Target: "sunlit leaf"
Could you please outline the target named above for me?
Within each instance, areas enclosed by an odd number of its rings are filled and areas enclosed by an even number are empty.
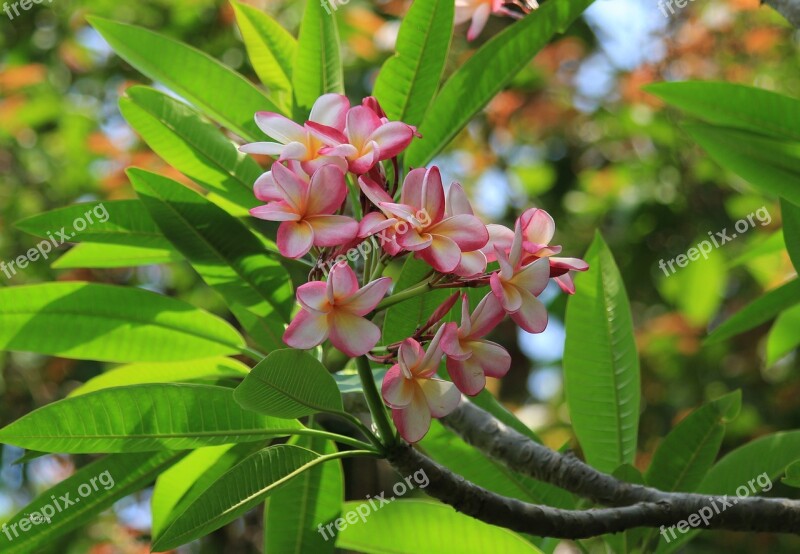
[[[50,265],[55,269],[92,268],[115,268],[134,267],[163,264],[181,261],[183,257],[173,249],[161,248],[153,248],[113,244],[93,243],[87,242],[76,245]]]
[[[768,335],[766,351],[767,355],[767,364],[772,365],[781,358],[795,349],[800,343],[800,306],[793,306],[780,313],[774,323]]]

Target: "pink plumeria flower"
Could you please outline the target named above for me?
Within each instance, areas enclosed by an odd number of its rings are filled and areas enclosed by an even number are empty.
[[[316,170],[309,183],[278,162],[272,165],[273,187],[259,197],[274,199],[268,204],[251,209],[250,213],[255,217],[266,220],[282,222],[277,231],[277,243],[279,251],[288,258],[298,258],[304,256],[314,246],[324,247],[344,244],[354,239],[358,231],[358,223],[350,217],[333,214],[343,205],[347,192],[344,174],[341,169],[333,165],[325,165]]]
[[[474,277],[483,274],[487,266],[487,256],[480,250],[473,251],[462,251],[460,262],[453,272],[458,276],[467,278]],[[447,217],[459,215],[467,215],[474,216],[474,212],[465,192],[462,186],[457,182],[453,182],[450,187],[447,193],[446,206],[445,212]]]
[[[307,349],[317,346],[329,338],[333,346],[352,357],[364,355],[374,347],[380,338],[380,329],[373,323],[364,317],[374,309],[387,292],[391,284],[391,279],[387,277],[377,279],[360,288],[354,271],[343,261],[333,267],[328,276],[327,282],[315,281],[301,285],[297,290],[297,299],[302,308],[287,328],[283,338],[284,342],[292,348]]]
[[[298,161],[306,173],[311,174],[320,166],[328,164],[335,164],[344,171],[347,165],[343,158],[319,153],[325,145],[306,128],[280,114],[272,112],[256,112],[255,122],[262,131],[277,142],[258,142],[246,144],[240,147],[241,152],[278,157],[278,161]],[[311,111],[309,121],[328,126],[341,132],[345,126],[345,120],[350,104],[345,96],[338,94],[326,94],[317,99]]]
[[[514,322],[526,331],[532,333],[540,333],[546,328],[548,317],[546,308],[537,297],[544,289],[548,283],[550,271],[548,260],[540,259],[526,265],[522,264],[522,230],[519,221],[516,226],[515,234],[510,253],[506,254],[502,249],[496,247],[496,254],[501,270],[492,274],[490,278],[491,289],[504,310],[510,315]]]
[[[455,385],[451,382],[437,378],[436,374],[443,355],[439,342],[444,328],[440,328],[426,352],[416,340],[409,338],[401,343],[398,353],[398,363],[392,366],[384,377],[382,388],[382,396],[392,410],[392,418],[399,433],[408,443],[416,443],[426,435],[430,427],[432,417],[437,418],[446,416],[458,406],[461,396]]]
[[[466,395],[475,396],[483,390],[486,384],[486,376],[497,378],[505,376],[511,366],[511,358],[508,352],[498,344],[483,338],[503,320],[505,313],[497,298],[491,293],[482,299],[472,314],[469,313],[469,300],[466,294],[462,294],[462,319],[460,328],[455,322],[447,323],[441,341],[442,348],[447,356],[447,369],[451,378],[459,390]]]
[[[488,21],[490,14],[502,15],[518,19],[531,10],[538,8],[538,3],[534,0],[526,0],[522,2],[512,2],[501,0],[456,0],[455,7],[455,24],[458,25],[470,20],[472,21],[467,33],[467,39],[470,41],[476,39],[483,29]],[[504,6],[509,3],[513,3],[521,9],[522,13],[516,12]]]
[[[435,165],[428,169],[420,168],[410,171],[404,180],[400,203],[380,202],[379,206],[388,215],[408,224],[402,230],[400,224],[395,225],[395,240],[402,249],[415,252],[415,256],[425,261],[437,271],[444,273],[454,272],[462,260],[462,252],[476,251],[485,246],[489,237],[485,226],[475,215],[459,214],[448,217],[445,211],[445,195],[440,173]]]
[[[379,116],[373,108],[363,105],[350,108],[347,113],[345,128],[341,130],[331,126],[310,121],[305,126],[314,133],[318,139],[328,146],[319,151],[324,155],[346,158],[351,172],[360,175],[367,173],[379,162],[395,157],[409,145],[416,133],[416,128],[398,121],[389,121]]]

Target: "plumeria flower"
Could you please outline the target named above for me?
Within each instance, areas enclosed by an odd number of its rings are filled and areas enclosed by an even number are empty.
[[[522,264],[522,228],[518,221],[515,230],[515,237],[509,254],[496,247],[496,254],[501,270],[492,274],[490,278],[491,289],[503,308],[520,327],[531,333],[540,333],[547,327],[548,315],[545,307],[537,297],[544,289],[548,283],[550,271],[548,261],[544,259],[538,259],[526,265]]]
[[[260,198],[269,198],[273,200],[266,204],[249,210],[252,216],[265,220],[282,222],[278,229],[277,242],[279,252],[289,258],[298,258],[304,256],[314,246],[335,246],[347,243],[355,237],[358,231],[358,223],[350,217],[333,214],[343,205],[347,192],[344,174],[341,169],[333,165],[325,165],[316,170],[308,182],[278,162],[272,165],[273,188],[262,190]]]
[[[327,339],[338,349],[352,357],[364,355],[375,346],[380,338],[380,329],[373,323],[364,317],[374,309],[387,292],[391,284],[391,278],[383,277],[371,282],[360,288],[354,270],[345,262],[340,262],[331,269],[327,282],[315,281],[301,285],[297,290],[297,299],[302,308],[287,328],[283,338],[284,342],[292,348],[307,349],[317,346]]]
[[[455,24],[458,25],[471,20],[470,26],[467,33],[467,39],[470,41],[474,40],[481,32],[488,21],[490,14],[501,15],[519,19],[533,9],[538,8],[538,3],[534,0],[525,0],[522,2],[510,2],[506,0],[456,0],[455,7]],[[509,9],[506,5],[510,3],[515,5],[522,11],[520,12]]]
[[[489,237],[485,226],[475,215],[459,214],[448,217],[445,211],[445,196],[440,173],[437,167],[433,165],[430,169],[420,168],[410,171],[404,180],[400,203],[386,202],[379,202],[379,207],[389,216],[406,223],[408,228],[401,228],[400,224],[395,225],[395,240],[402,249],[415,252],[415,256],[424,260],[436,270],[442,273],[454,272],[462,260],[462,252],[476,251],[485,246]],[[425,214],[424,220],[419,214]]]
[[[277,142],[258,142],[246,144],[240,147],[240,152],[278,157],[278,161],[297,161],[306,173],[311,174],[320,166],[330,164],[336,165],[344,171],[348,166],[342,157],[320,154],[320,151],[325,145],[306,128],[280,114],[272,112],[256,112],[255,122],[262,131]],[[317,99],[311,111],[309,121],[341,131],[345,128],[345,120],[350,104],[345,96],[338,94],[326,94]],[[262,179],[269,179],[267,173]]]
[[[426,352],[416,340],[409,338],[402,342],[398,351],[398,363],[392,366],[385,375],[382,386],[382,396],[392,410],[392,418],[399,433],[408,443],[416,443],[426,435],[430,427],[432,417],[437,418],[446,416],[458,406],[461,396],[455,385],[451,382],[437,378],[436,374],[443,354],[439,344],[442,334],[443,326],[431,342]]]
[[[460,328],[455,322],[447,323],[441,341],[441,346],[447,357],[447,369],[451,378],[459,390],[466,395],[473,396],[481,392],[486,385],[486,376],[501,378],[508,372],[511,362],[510,354],[500,345],[482,338],[503,320],[505,313],[497,298],[491,293],[482,299],[472,314],[469,313],[469,300],[466,294],[462,294],[462,319]]]
[[[398,121],[389,121],[380,117],[373,108],[363,105],[350,108],[347,113],[345,126],[343,130],[327,125],[311,121],[307,122],[306,126],[321,141],[327,145],[319,151],[324,155],[346,158],[351,172],[360,175],[369,172],[378,162],[395,157],[409,145],[416,133],[416,128]]]

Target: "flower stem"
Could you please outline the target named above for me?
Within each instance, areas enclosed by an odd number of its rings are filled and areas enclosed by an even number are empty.
[[[359,356],[356,360],[359,375],[370,412],[373,420],[378,430],[383,445],[389,447],[396,443],[396,436],[392,426],[389,421],[383,402],[375,385],[373,373],[368,360],[367,356]]]
[[[384,299],[376,306],[375,311],[379,311],[406,300],[426,293],[432,290],[429,278],[428,279],[414,286],[398,292]]]

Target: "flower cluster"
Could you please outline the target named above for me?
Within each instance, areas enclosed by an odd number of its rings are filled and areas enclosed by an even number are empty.
[[[539,297],[552,277],[567,294],[575,291],[569,271],[589,269],[581,259],[557,257],[562,247],[550,244],[556,228],[552,218],[543,209],[527,209],[516,222],[513,230],[496,224],[485,224],[476,216],[462,187],[454,182],[446,190],[437,166],[409,170],[401,184],[398,156],[418,134],[414,127],[388,119],[372,96],[353,107],[343,95],[327,94],[317,100],[307,122],[302,126],[276,113],[259,112],[255,122],[273,141],[242,145],[241,151],[268,155],[278,159],[254,184],[255,196],[266,203],[250,211],[257,218],[280,222],[276,239],[281,254],[292,259],[305,258],[313,267],[308,282],[297,288],[298,312],[284,334],[283,341],[292,348],[311,349],[327,341],[350,357],[367,356],[373,361],[390,365],[381,390],[399,433],[409,442],[419,442],[429,429],[431,418],[440,418],[456,408],[462,393],[473,397],[484,389],[487,377],[503,378],[512,361],[505,348],[484,338],[508,316],[526,332],[539,333],[546,328],[548,315]],[[370,316],[392,302],[392,298],[384,299],[393,281],[381,275],[388,262],[408,254],[430,266],[430,272],[413,290],[456,289],[412,335],[401,342],[377,347],[382,333]],[[442,321],[460,300],[461,323]],[[463,289],[487,291],[474,307]],[[344,251],[371,252],[350,266]],[[381,244],[369,249],[359,247],[379,237]],[[318,269],[325,266],[332,267],[324,282]],[[442,364],[451,380],[439,377]],[[363,275],[360,285],[357,270]]]

